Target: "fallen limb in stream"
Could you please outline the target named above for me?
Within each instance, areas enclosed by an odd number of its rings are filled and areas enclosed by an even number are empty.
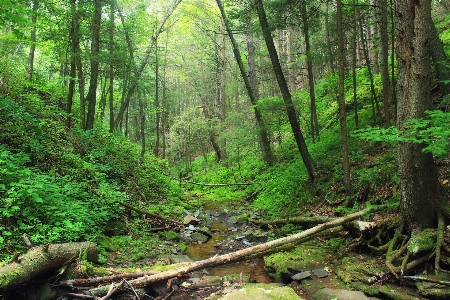
[[[37,278],[43,274],[56,270],[73,259],[80,258],[86,250],[87,260],[95,262],[98,261],[96,245],[90,242],[82,242],[80,243],[52,244],[32,248],[26,253],[0,268],[0,289],[4,289],[13,287]]]
[[[263,252],[273,248],[296,242],[306,237],[343,224],[353,220],[367,213],[385,208],[387,206],[371,206],[363,210],[347,216],[335,219],[304,231],[287,237],[275,240],[231,253],[218,256],[188,264],[177,268],[165,271],[152,275],[147,275],[140,278],[128,281],[128,284],[133,287],[143,287],[155,282],[169,279],[175,277],[179,277],[191,272],[205,268],[237,261],[243,257]],[[90,293],[96,296],[103,296],[108,292],[109,286],[103,286],[89,290]]]
[[[336,219],[335,217],[319,216],[315,216],[311,217],[294,217],[285,219],[267,220],[248,220],[251,222],[256,224],[265,225],[281,225],[288,224],[309,225],[314,225],[332,221]]]

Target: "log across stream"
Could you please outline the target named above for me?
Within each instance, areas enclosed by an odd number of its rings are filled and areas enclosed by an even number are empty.
[[[189,257],[195,261],[206,259],[220,253],[218,253],[217,245],[225,241],[229,238],[240,235],[240,225],[230,221],[231,202],[227,201],[210,201],[205,203],[204,209],[204,213],[208,214],[214,219],[209,226],[213,235],[206,243],[194,244],[188,246],[186,253]],[[270,279],[264,267],[264,262],[261,257],[214,267],[207,270],[209,275],[218,276],[223,276],[235,274],[241,274],[248,276],[249,280],[253,282],[269,283]],[[238,249],[228,249],[232,252]]]

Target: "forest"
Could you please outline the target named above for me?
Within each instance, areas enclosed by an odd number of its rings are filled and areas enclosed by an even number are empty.
[[[16,1],[0,0],[0,299],[324,299],[450,299],[450,60],[450,0],[140,0],[46,0]]]

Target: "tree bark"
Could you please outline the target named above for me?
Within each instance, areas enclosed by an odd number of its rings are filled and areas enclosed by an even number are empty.
[[[450,94],[450,71],[447,64],[448,60],[441,41],[433,21],[431,21],[429,47],[431,56],[436,73],[436,76],[438,80],[439,88],[441,94],[444,95]]]
[[[311,112],[310,116],[311,128],[311,134],[313,142],[319,138],[319,127],[317,115],[315,94],[314,75],[313,73],[312,58],[310,47],[309,26],[307,9],[306,5],[306,1],[301,1],[301,15],[303,26],[303,31],[305,39],[306,57],[308,78],[310,99],[310,108]]]
[[[314,183],[314,170],[313,161],[307,148],[300,126],[292,99],[284,76],[273,40],[271,34],[269,25],[267,19],[262,0],[255,0],[255,4],[266,44],[279,87],[285,103],[287,114],[294,136],[296,142],[306,168],[310,181]]]
[[[109,106],[109,122],[110,132],[112,132],[114,124],[113,122],[114,120],[114,75],[115,77],[114,70],[114,65],[111,60],[109,68],[109,102],[108,100]],[[110,59],[114,59],[114,35],[115,13],[115,0],[112,0],[110,6],[110,17],[109,40],[110,44],[109,47],[109,51]]]
[[[238,45],[235,39],[230,27],[222,4],[220,0],[216,0],[218,6],[221,13],[223,22],[226,29],[231,42],[234,55],[239,68],[240,73],[245,85],[249,97],[254,110],[256,122],[259,129],[258,133],[261,146],[262,156],[263,160],[270,166],[273,162],[273,157],[267,130],[266,126],[261,113],[259,109],[256,105],[258,100],[253,89],[245,70],[241,57]]]
[[[338,99],[339,114],[340,124],[340,129],[342,145],[342,162],[344,174],[344,180],[347,194],[351,192],[352,188],[351,186],[350,169],[349,155],[348,144],[348,137],[346,121],[346,114],[344,94],[344,82],[345,78],[344,61],[344,51],[345,53],[344,44],[343,34],[342,17],[342,4],[341,0],[337,0],[337,28],[338,50],[338,70],[339,74]]]
[[[424,117],[424,113],[430,106],[430,84],[431,78],[430,67],[429,41],[431,18],[431,0],[396,0],[397,23],[396,40],[398,71],[398,87],[397,128],[402,132],[409,129],[404,125],[411,119]],[[404,229],[413,234],[427,227],[432,227],[436,219],[439,206],[439,186],[435,164],[431,153],[422,153],[423,145],[414,143],[399,142],[397,147],[399,168],[398,173],[400,181],[401,212]]]
[[[91,59],[90,85],[88,93],[86,97],[88,108],[86,119],[85,130],[93,129],[95,116],[96,102],[96,94],[98,82],[99,61],[100,39],[100,31],[102,7],[102,0],[94,0],[94,14],[92,26]]]
[[[84,251],[87,251],[87,257],[88,261],[97,262],[98,259],[96,245],[90,242],[83,242],[79,243],[54,244],[37,247],[30,249],[27,253],[22,256],[18,257],[16,261],[12,262],[0,267],[0,289],[11,288],[37,278],[42,275],[56,270],[71,260],[79,257],[83,255]]]
[[[78,37],[75,35],[78,21],[76,14],[77,14],[76,9],[76,0],[70,0],[71,12],[71,22],[70,39],[71,43],[70,62],[70,72],[69,87],[67,99],[66,112],[67,112],[66,127],[71,128],[72,126],[72,120],[71,116],[73,103],[73,98],[75,93],[76,77],[76,63],[77,41]]]
[[[168,279],[179,276],[201,269],[211,267],[217,265],[226,264],[240,259],[247,256],[257,254],[277,247],[296,242],[304,238],[318,233],[328,229],[333,228],[358,218],[367,213],[383,208],[383,206],[373,206],[344,217],[338,218],[329,222],[321,224],[317,226],[293,235],[244,249],[232,253],[211,257],[211,258],[188,264],[177,268],[161,272],[157,274],[144,276],[140,278],[128,281],[128,284],[133,287],[143,287],[155,282]],[[108,290],[109,286],[104,286],[89,290],[93,295],[98,296],[104,295]]]
[[[390,110],[391,105],[390,100],[390,91],[389,68],[388,63],[389,59],[388,46],[388,40],[387,5],[387,0],[379,0],[379,4],[380,10],[379,9],[380,23],[379,29],[380,37],[380,50],[381,54],[380,67],[380,73],[382,81],[382,95],[383,109],[386,123],[389,125],[391,121]]]

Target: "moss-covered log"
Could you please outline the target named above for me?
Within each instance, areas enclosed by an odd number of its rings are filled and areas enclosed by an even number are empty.
[[[96,245],[90,242],[81,242],[79,243],[51,244],[39,247],[35,247],[31,249],[25,254],[5,265],[0,267],[0,289],[7,289],[29,281],[48,273],[56,270],[71,260],[79,257],[86,252],[88,261],[96,262],[98,259]]]

